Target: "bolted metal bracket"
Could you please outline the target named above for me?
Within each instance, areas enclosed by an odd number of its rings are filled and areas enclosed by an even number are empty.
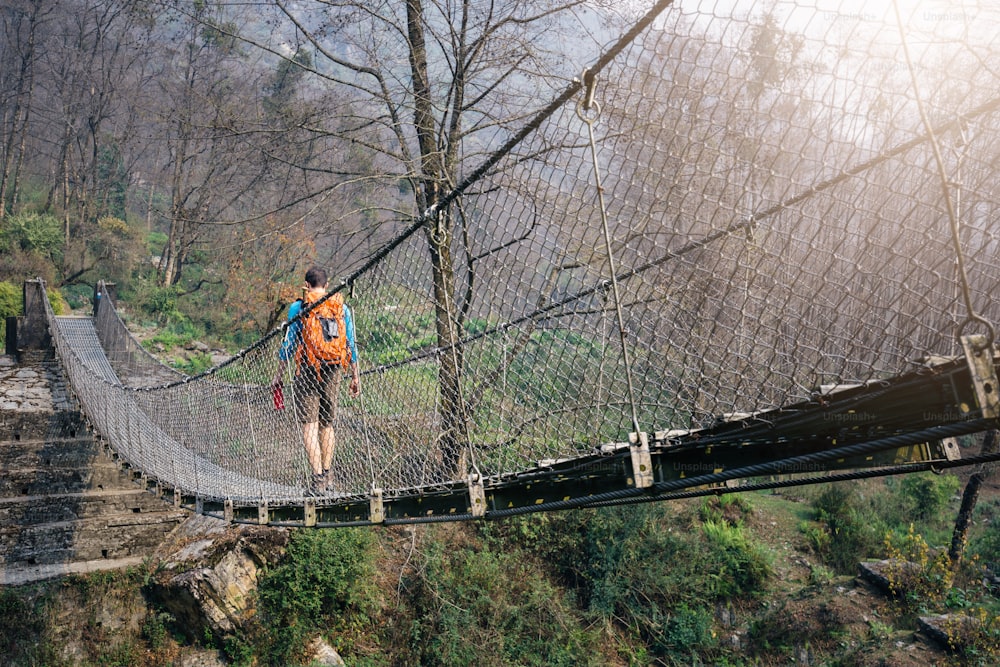
[[[266,525],[269,521],[269,512],[268,503],[265,501],[258,505],[258,524],[262,525]]]
[[[304,505],[304,526],[309,527],[315,526],[317,522],[316,501],[310,498],[305,500]]]
[[[385,510],[382,490],[378,488],[373,488],[370,494],[370,521],[373,523],[384,523],[385,519]]]
[[[957,460],[961,458],[961,453],[957,439],[953,437],[948,437],[939,441],[939,446],[945,456],[946,460]]]
[[[630,433],[629,438],[629,447],[630,451],[634,482],[636,488],[647,488],[653,486],[652,464],[648,441],[648,434],[644,432]]]
[[[961,342],[970,371],[982,418],[995,419],[1000,417],[1000,393],[998,393],[998,382],[992,352],[986,335],[976,334],[961,337]]]
[[[468,485],[471,504],[471,512],[473,516],[478,518],[486,515],[486,502],[484,484],[481,476],[475,473],[468,476]]]

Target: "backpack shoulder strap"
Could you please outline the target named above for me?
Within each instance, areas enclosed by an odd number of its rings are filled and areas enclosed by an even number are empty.
[[[302,299],[297,299],[291,303],[289,307],[287,319],[289,321],[293,320],[297,316],[298,316],[302,309],[303,301]]]

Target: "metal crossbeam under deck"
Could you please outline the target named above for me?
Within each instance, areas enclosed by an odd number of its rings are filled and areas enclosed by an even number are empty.
[[[503,478],[484,480],[487,519],[516,513],[587,506],[617,495],[639,503],[682,489],[700,488],[721,493],[739,490],[732,482],[746,479],[812,477],[844,471],[869,471],[909,464],[942,464],[960,457],[953,436],[984,430],[968,365],[959,358],[888,380],[872,382],[818,395],[811,400],[776,410],[724,420],[710,428],[681,432],[659,432],[649,440],[654,483],[649,489],[636,489],[628,443],[609,444],[590,456],[544,463],[533,469]],[[314,525],[323,526],[411,523],[474,519],[468,485],[457,483],[391,491],[382,495],[379,521],[372,521],[370,498],[360,496],[317,500]],[[303,525],[303,507],[267,507],[265,518],[256,506],[231,508],[231,520],[284,525]],[[224,502],[203,500],[198,508],[204,513],[224,516]],[[727,478],[706,485],[705,477]],[[926,435],[940,432],[943,437],[923,440]]]

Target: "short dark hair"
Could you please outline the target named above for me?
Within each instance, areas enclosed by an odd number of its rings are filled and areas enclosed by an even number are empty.
[[[327,274],[325,270],[317,266],[313,266],[305,273],[305,282],[309,284],[311,288],[316,288],[326,286],[328,282]]]

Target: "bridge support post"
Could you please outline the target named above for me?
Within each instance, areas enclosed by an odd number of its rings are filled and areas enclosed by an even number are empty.
[[[116,283],[110,283],[102,281],[95,285],[93,300],[94,308],[93,316],[97,317],[100,304],[103,299],[109,299],[112,306],[117,306],[117,294]]]
[[[258,507],[258,525],[264,525],[268,524],[269,520],[269,509],[267,501],[263,501]]]
[[[45,303],[46,295],[44,287],[44,283],[41,279],[25,281],[23,287],[24,316],[7,319],[7,332],[5,344],[5,351],[9,354],[16,354],[20,358],[23,352],[36,351],[48,352],[53,347],[48,327]]]
[[[648,441],[648,434],[643,432],[629,434],[629,445],[633,474],[633,478],[636,488],[647,488],[653,486],[652,464]]]

